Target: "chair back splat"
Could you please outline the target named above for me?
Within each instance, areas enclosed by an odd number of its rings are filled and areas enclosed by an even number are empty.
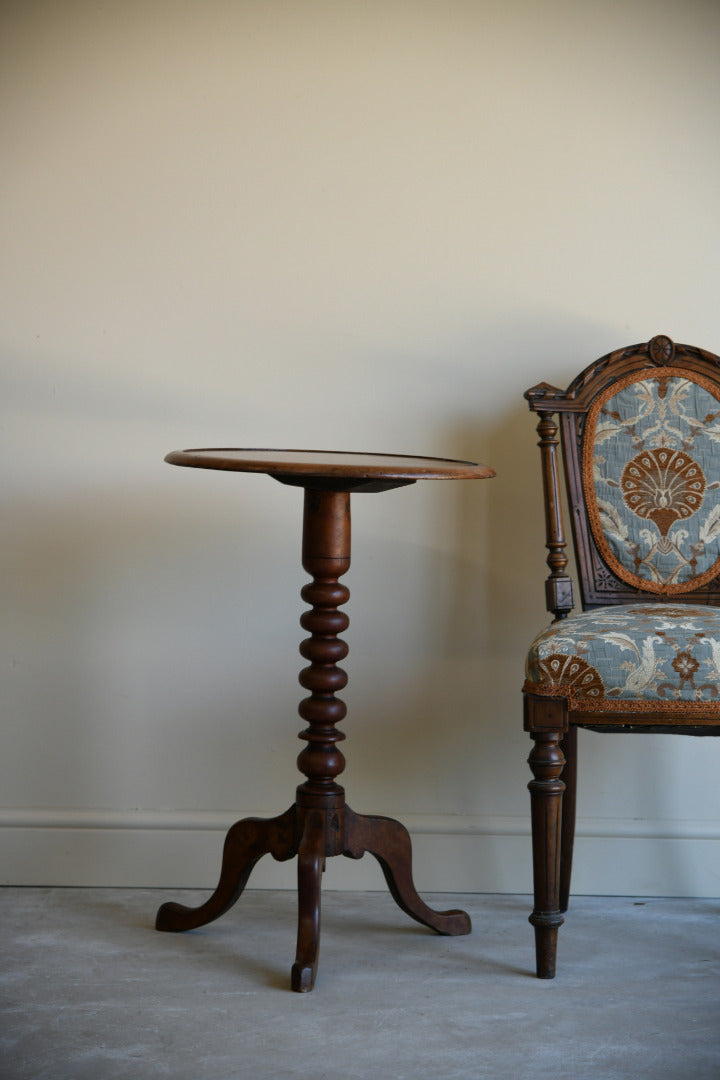
[[[524,686],[525,726],[535,741],[530,757],[536,906],[529,920],[535,926],[538,976],[554,976],[557,932],[568,903],[574,832],[577,728],[705,734],[720,734],[720,358],[709,352],[658,335],[646,343],[618,349],[587,366],[565,391],[542,382],[525,393],[531,409],[538,414],[548,556],[547,606],[555,621],[535,638],[528,653]],[[561,448],[580,589],[581,611],[574,613],[558,476],[558,444]]]

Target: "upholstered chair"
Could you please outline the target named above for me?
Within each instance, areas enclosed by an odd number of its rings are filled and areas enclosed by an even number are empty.
[[[657,336],[647,343],[619,349],[590,364],[564,391],[543,383],[525,393],[532,411],[538,414],[550,575],[546,583],[547,606],[555,621],[537,635],[528,652],[523,690],[525,727],[534,741],[530,756],[534,883],[534,909],[529,920],[535,928],[537,977],[554,977],[558,933],[569,899],[575,820],[578,727],[604,732],[664,732],[698,736],[720,734],[720,604],[720,358],[708,352]],[[563,523],[558,455],[562,457],[580,593],[580,610],[575,611]]]

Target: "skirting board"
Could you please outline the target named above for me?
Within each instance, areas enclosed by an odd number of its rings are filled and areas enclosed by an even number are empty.
[[[110,886],[214,889],[219,873],[223,840],[229,826],[241,816],[266,816],[258,813],[28,810],[0,810],[0,884],[18,886]],[[578,820],[573,887],[575,894],[720,897],[720,822],[601,819]],[[529,822],[523,817],[400,816],[412,836],[415,884],[420,892],[480,892],[529,894],[532,890]],[[329,858],[323,887],[338,890],[374,890],[386,888],[380,868],[372,856],[361,859]],[[256,865],[247,887],[295,889],[295,860],[281,864],[266,856]]]

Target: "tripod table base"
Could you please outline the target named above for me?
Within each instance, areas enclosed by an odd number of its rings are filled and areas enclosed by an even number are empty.
[[[226,836],[220,880],[214,894],[203,904],[194,908],[171,902],[162,905],[157,913],[156,928],[163,931],[186,931],[205,925],[225,913],[241,896],[254,866],[263,855],[270,854],[279,862],[298,856],[298,931],[296,956],[291,975],[291,989],[301,992],[312,991],[317,971],[320,934],[321,880],[326,857],[336,855],[359,859],[366,853],[373,855],[381,866],[389,891],[400,908],[418,922],[444,935],[463,935],[471,931],[470,917],[462,910],[436,911],[428,907],[419,896],[413,883],[411,841],[406,828],[399,822],[387,817],[358,815],[345,805],[324,810],[296,804],[279,817],[268,819],[246,818],[233,825]]]

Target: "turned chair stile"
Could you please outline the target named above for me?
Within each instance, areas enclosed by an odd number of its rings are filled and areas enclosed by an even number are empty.
[[[569,896],[575,825],[575,803],[577,755],[577,730],[568,726],[563,717],[564,734],[557,747],[554,739],[538,730],[529,761],[535,777],[529,785],[532,797],[533,831],[543,842],[535,844],[540,862],[534,875],[536,881],[542,880],[545,863],[559,861],[558,879],[553,884],[557,891],[557,909],[561,914],[567,910]],[[564,619],[574,607],[573,581],[566,572],[568,561],[563,523],[563,510],[558,470],[558,426],[553,413],[541,412],[538,427],[545,513],[547,560],[550,573],[545,583],[547,610],[555,616],[554,622]],[[557,942],[557,931],[562,920],[539,911],[536,895],[536,907],[530,921],[544,930],[540,937],[545,953],[549,948],[554,958]],[[552,957],[541,960],[543,969],[554,962]],[[547,852],[548,841],[552,843],[555,850]],[[536,716],[534,723],[539,726],[540,720]],[[572,773],[572,782],[565,783]]]

